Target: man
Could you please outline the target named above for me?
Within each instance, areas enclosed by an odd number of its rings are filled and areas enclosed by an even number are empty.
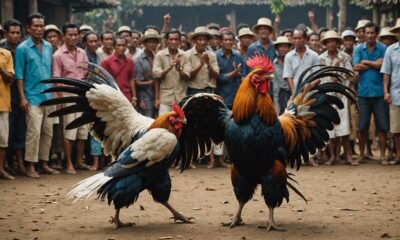
[[[240,45],[238,46],[240,47],[239,50],[242,56],[246,61],[248,58],[247,54],[249,46],[254,42],[255,38],[255,34],[248,28],[241,28],[238,33],[238,37]]]
[[[381,73],[383,73],[383,83],[384,99],[386,103],[390,105],[390,132],[394,135],[396,151],[396,155],[395,159],[391,160],[389,164],[393,165],[397,164],[400,160],[400,125],[399,121],[400,117],[400,55],[400,18],[398,18],[394,27],[390,31],[395,34],[397,41],[396,43],[387,48],[384,58],[381,70]]]
[[[84,47],[86,47],[84,42],[83,41],[83,37],[86,33],[90,31],[94,31],[93,27],[84,24],[80,26],[78,34],[79,34],[78,36],[77,47],[84,49],[86,48]]]
[[[383,27],[380,32],[378,36],[378,41],[385,45],[387,47],[388,47],[397,41],[396,38],[395,34],[390,31],[391,29],[388,27]]]
[[[62,43],[62,34],[61,32],[56,25],[50,24],[45,26],[44,39],[52,45],[53,49],[53,53],[56,52]]]
[[[153,67],[153,76],[158,79],[156,82],[157,86],[155,87],[159,88],[159,98],[155,100],[156,106],[159,104],[159,109],[158,114],[160,115],[172,110],[171,106],[174,104],[178,104],[186,95],[186,81],[188,80],[190,72],[190,66],[185,58],[183,50],[179,49],[180,44],[181,34],[179,30],[173,29],[165,34],[167,48],[158,52],[155,56]]]
[[[109,31],[105,31],[107,32],[103,32],[100,36],[100,39],[102,46],[96,50],[96,52],[99,58],[99,62],[103,61],[104,59],[113,54],[113,43],[114,41],[113,32]]]
[[[209,41],[212,37],[207,27],[199,26],[195,30],[191,37],[192,40],[195,45],[192,49],[188,50],[185,54],[190,64],[192,70],[189,77],[187,92],[187,95],[193,95],[197,93],[213,93],[216,87],[216,79],[219,74],[219,69],[217,61],[215,55],[211,52],[206,50]]]
[[[341,37],[343,40],[343,48],[344,52],[348,54],[351,58],[353,56],[353,52],[354,50],[356,37],[355,33],[351,30],[346,30],[342,32]]]
[[[373,113],[378,134],[380,150],[380,157],[382,165],[387,165],[388,162],[385,158],[385,151],[386,133],[389,128],[389,112],[387,104],[385,104],[383,96],[383,83],[382,76],[379,71],[381,67],[385,53],[386,47],[382,44],[376,41],[377,36],[379,32],[379,27],[374,23],[369,23],[365,25],[365,32],[366,42],[358,45],[355,49],[353,58],[354,70],[359,71],[358,92],[359,116],[360,142],[360,155],[359,162],[364,160],[365,156],[364,150],[371,118],[371,114]]]
[[[117,36],[119,36],[126,39],[127,43],[127,49],[126,53],[128,53],[128,50],[130,46],[131,48],[132,40],[132,32],[130,27],[128,26],[122,26],[118,28],[117,32]]]
[[[116,81],[118,86],[121,90],[125,97],[130,101],[133,106],[136,106],[137,103],[136,90],[134,78],[134,64],[131,58],[127,57],[125,53],[127,49],[127,42],[125,38],[118,36],[114,42],[114,53],[110,56],[103,60],[100,64],[103,68],[107,70]]]
[[[0,127],[1,125],[0,132],[0,177],[10,180],[16,179],[5,170],[6,155],[6,151],[8,146],[9,130],[9,113],[11,110],[11,94],[10,90],[14,77],[13,61],[12,57],[11,52],[3,48],[0,48]]]
[[[318,54],[322,54],[320,53],[324,52],[321,47],[320,42],[320,35],[317,33],[313,32],[309,34],[308,33],[307,39],[308,37],[308,47],[312,50],[316,52]]]
[[[217,50],[221,48],[222,36],[218,29],[213,28],[211,29],[209,29],[209,31],[212,36],[212,37],[209,42],[209,45],[208,50],[215,53]]]
[[[35,169],[35,163],[40,161],[43,172],[51,174],[60,174],[57,170],[50,168],[48,164],[52,135],[53,120],[47,116],[52,111],[52,107],[40,106],[40,103],[51,98],[51,94],[40,93],[48,87],[39,81],[51,78],[51,59],[53,51],[51,45],[42,39],[44,32],[44,16],[39,13],[34,13],[28,16],[27,23],[27,28],[30,36],[17,47],[15,55],[15,77],[18,89],[20,101],[20,105],[26,114],[27,131],[26,136],[26,146],[25,159],[27,162],[27,176],[34,178],[39,178],[40,176]]]
[[[78,32],[78,28],[75,24],[67,23],[63,26],[62,30],[64,37],[64,44],[53,54],[53,66],[52,73],[53,77],[64,77],[82,80],[88,72],[82,68],[87,67],[88,58],[84,50],[76,46],[79,39]],[[72,150],[75,143],[76,145],[76,168],[88,170],[89,166],[85,164],[83,158],[84,150],[88,134],[88,126],[84,125],[74,129],[68,130],[67,131],[66,126],[76,119],[80,117],[82,113],[76,113],[72,114],[69,114],[63,117],[64,131],[64,148],[66,163],[66,174],[76,174],[72,159]],[[62,93],[65,96],[73,96],[73,94]],[[65,104],[65,107],[69,106],[71,104]]]
[[[143,51],[144,50],[139,47],[140,43],[140,34],[137,30],[133,30],[131,34],[131,43],[128,47],[128,51],[127,53],[128,57],[131,57],[132,59],[133,60],[139,56]]]
[[[13,168],[16,163],[17,165],[17,172],[24,174],[26,173],[24,162],[24,157],[23,155],[25,147],[26,123],[24,111],[20,108],[17,84],[11,84],[11,111],[9,114],[9,127],[8,150],[7,156],[9,163],[13,161],[14,157],[18,161],[11,165]],[[18,45],[21,41],[22,37],[22,24],[18,20],[12,19],[4,22],[4,28],[6,32],[5,36],[6,40],[0,47],[4,48],[10,51],[12,55],[13,61],[15,63],[15,52]]]
[[[361,44],[365,42],[365,25],[369,23],[370,23],[370,21],[365,19],[361,19],[363,20],[359,20],[355,29],[356,30],[354,30],[358,39],[358,43]]]
[[[262,18],[258,19],[257,24],[253,26],[253,32],[257,35],[259,39],[255,42],[250,45],[247,52],[247,56],[250,58],[254,56],[256,54],[260,54],[266,56],[271,60],[275,59],[276,55],[275,50],[273,46],[273,44],[270,38],[271,33],[273,33],[273,28],[271,20],[267,18]]]
[[[333,164],[339,159],[340,149],[340,143],[343,144],[345,159],[350,165],[358,165],[358,162],[352,160],[349,141],[350,129],[349,114],[348,101],[346,96],[338,95],[342,102],[345,108],[339,109],[335,106],[339,114],[340,120],[340,124],[334,126],[334,130],[328,131],[330,139],[329,145],[330,159],[324,164],[329,165]],[[320,60],[321,64],[328,66],[342,67],[352,71],[351,58],[344,52],[338,50],[343,41],[334,30],[328,30],[320,43],[326,48],[326,51],[320,55]],[[342,75],[343,79],[342,84],[349,86],[351,81],[353,80],[351,76],[346,75]],[[335,82],[338,80],[334,78],[325,78],[321,81],[328,82]]]
[[[318,54],[307,47],[306,44],[307,34],[305,29],[301,28],[296,28],[293,33],[294,49],[289,52],[285,57],[284,62],[283,78],[287,80],[292,96],[296,90],[299,79],[299,77],[304,70],[312,66],[319,64],[319,58]],[[317,70],[317,68],[313,68],[305,77],[311,73]]]
[[[287,28],[289,29],[286,29],[282,30],[280,36],[282,36],[287,37],[290,43],[293,44],[293,29]]]
[[[134,59],[135,67],[135,83],[137,87],[138,103],[138,108],[140,113],[148,117],[154,118],[156,115],[156,110],[159,106],[159,103],[155,101],[159,98],[159,89],[156,85],[156,80],[153,74],[152,68],[157,46],[160,42],[160,38],[158,30],[153,28],[149,28],[145,31],[141,41],[143,42],[144,48],[143,52],[138,56]]]
[[[286,55],[291,49],[292,45],[287,37],[279,36],[274,44],[274,46],[278,54],[278,56],[273,60],[274,70],[274,80],[275,84],[273,84],[274,90],[273,89],[274,97],[274,101],[278,114],[282,114],[286,108],[289,99],[291,94],[289,88],[287,81],[283,77],[284,60]]]

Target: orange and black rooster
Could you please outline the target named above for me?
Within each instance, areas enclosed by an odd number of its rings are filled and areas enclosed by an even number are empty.
[[[232,222],[226,225],[233,227],[240,225],[242,221],[241,215],[243,207],[252,197],[257,186],[261,185],[262,194],[269,209],[269,218],[266,227],[268,231],[272,229],[279,230],[284,230],[274,223],[274,208],[280,206],[284,199],[289,200],[288,187],[292,189],[306,201],[305,197],[288,181],[293,179],[286,171],[286,165],[299,168],[303,160],[308,163],[309,153],[315,154],[318,149],[324,148],[329,140],[328,130],[332,130],[334,125],[340,122],[339,114],[332,105],[344,108],[343,104],[339,98],[327,93],[340,93],[355,101],[355,92],[340,83],[343,77],[338,73],[353,74],[348,70],[343,68],[324,66],[313,66],[321,68],[305,77],[311,68],[306,70],[300,77],[299,86],[288,104],[284,114],[278,117],[271,98],[268,94],[273,68],[271,61],[262,56],[256,56],[247,61],[248,66],[253,69],[244,79],[239,88],[234,101],[232,111],[221,105],[219,98],[209,98],[215,101],[206,103],[207,111],[198,111],[190,117],[216,119],[216,123],[203,122],[203,124],[194,126],[195,134],[199,136],[212,132],[216,135],[215,139],[224,140],[232,163],[231,170],[231,178],[235,195],[239,203],[239,208]],[[337,78],[339,82],[322,84],[319,79],[324,77],[332,77]]]

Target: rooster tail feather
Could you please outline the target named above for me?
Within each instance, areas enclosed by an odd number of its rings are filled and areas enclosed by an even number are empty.
[[[290,183],[288,182],[286,183],[289,188],[290,188],[297,194],[308,204],[308,202],[304,195],[295,187]]]
[[[110,180],[113,178],[111,177],[106,176],[103,172],[90,177],[83,180],[74,185],[74,188],[67,194],[67,198],[70,199],[75,198],[73,202],[75,203],[77,201],[82,198],[86,197],[86,199],[87,199],[95,193],[96,193],[98,189]]]

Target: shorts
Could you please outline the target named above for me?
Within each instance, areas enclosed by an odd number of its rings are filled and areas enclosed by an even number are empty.
[[[369,129],[371,117],[372,113],[374,115],[376,130],[380,132],[387,132],[389,129],[389,110],[388,106],[384,101],[383,97],[358,97],[359,111],[359,127],[360,131],[368,131]]]
[[[90,136],[90,155],[95,156],[101,156],[103,154],[103,150],[101,144],[101,142],[97,140],[92,136]]]
[[[396,134],[400,133],[400,106],[391,104],[390,107],[390,132],[394,134]]]
[[[9,129],[9,112],[0,112],[0,147],[3,148],[4,148],[8,147]]]
[[[24,149],[25,147],[26,131],[27,131],[26,120],[25,112],[21,111],[13,111],[9,113],[9,139],[8,137],[9,148],[13,150],[20,149]]]
[[[330,139],[334,139],[334,138],[346,136],[350,134],[350,125],[349,116],[348,99],[344,96],[342,95],[340,99],[341,99],[344,105],[344,108],[340,109],[336,106],[335,105],[333,106],[338,112],[340,120],[340,123],[334,126],[334,129],[328,132]]]

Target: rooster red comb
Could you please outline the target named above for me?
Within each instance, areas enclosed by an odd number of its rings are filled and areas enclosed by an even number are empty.
[[[185,114],[183,110],[176,104],[173,104],[172,106],[172,110],[178,114],[181,118],[185,118]]]
[[[250,58],[248,59],[246,63],[251,68],[261,68],[268,74],[274,73],[273,72],[274,70],[272,62],[265,56],[258,54],[257,54]]]

